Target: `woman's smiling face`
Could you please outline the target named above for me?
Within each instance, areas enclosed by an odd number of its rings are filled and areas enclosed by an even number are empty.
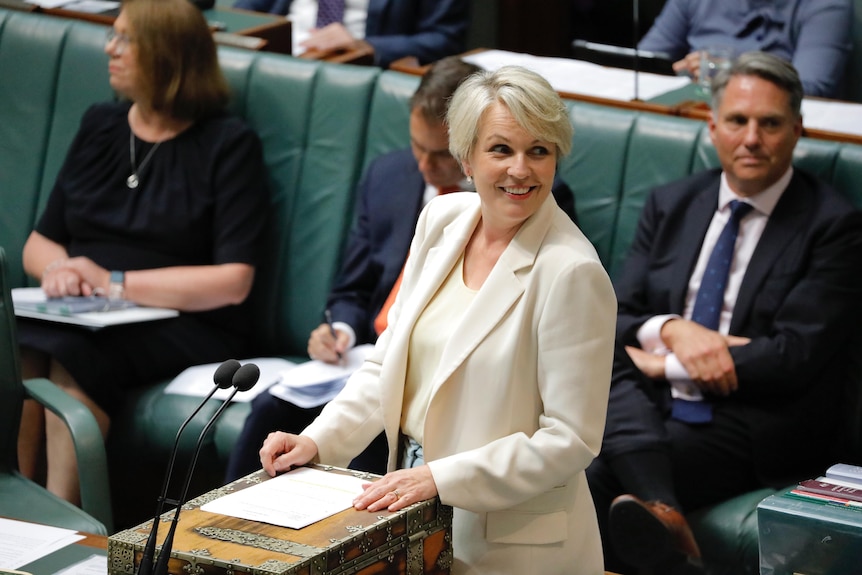
[[[551,192],[556,169],[556,148],[553,143],[536,138],[518,124],[506,106],[498,102],[487,108],[481,117],[477,139],[470,158],[463,162],[465,173],[473,178],[483,204],[483,213],[492,225],[518,226],[536,212]]]

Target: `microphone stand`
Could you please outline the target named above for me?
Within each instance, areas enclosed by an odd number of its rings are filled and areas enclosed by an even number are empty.
[[[226,360],[216,370],[213,377],[215,386],[187,419],[183,423],[176,434],[175,441],[169,460],[161,492],[159,496],[151,530],[141,558],[138,575],[151,575],[153,570],[155,549],[159,521],[163,512],[169,486],[181,435],[191,421],[219,389],[226,389],[232,386],[233,377],[240,367],[239,361],[234,360]]]
[[[639,0],[633,0],[633,27],[632,31],[633,35],[633,45],[634,51],[633,60],[634,82],[634,101],[640,101],[639,94],[639,51],[638,47],[639,39]]]
[[[174,514],[168,534],[163,542],[153,570],[153,575],[168,575],[168,563],[181,510],[187,499],[187,495],[192,477],[205,435],[227,407],[237,392],[249,390],[258,382],[260,371],[257,365],[251,363],[241,366],[234,375],[232,382],[235,388],[206,424],[199,436],[193,455],[192,460],[188,468],[180,500],[168,502],[176,505]]]

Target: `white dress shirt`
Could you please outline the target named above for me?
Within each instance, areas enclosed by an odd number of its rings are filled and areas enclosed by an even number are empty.
[[[718,331],[723,334],[728,334],[734,305],[746,270],[770,216],[792,178],[793,170],[792,165],[779,180],[762,192],[743,199],[730,189],[726,176],[722,172],[719,193],[718,208],[713,217],[704,239],[698,260],[689,281],[683,318],[690,319],[699,287],[711,252],[730,216],[731,211],[729,205],[732,200],[739,200],[750,204],[755,208],[741,220],[723,304]],[[672,396],[690,400],[702,400],[702,394],[677,357],[665,347],[660,335],[661,328],[668,320],[680,317],[674,314],[665,314],[652,317],[641,326],[636,335],[643,350],[665,356],[665,377],[672,384]]]
[[[315,28],[317,16],[317,0],[292,0],[288,16],[291,21],[292,43],[292,55],[297,56],[305,52],[305,48],[299,44],[309,37],[311,29]],[[368,0],[345,0],[345,9],[343,23],[352,36],[357,39],[364,39],[368,7]]]

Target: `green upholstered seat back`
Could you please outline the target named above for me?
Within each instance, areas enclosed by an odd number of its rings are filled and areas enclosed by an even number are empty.
[[[406,148],[410,145],[409,128],[410,107],[409,102],[420,81],[420,77],[385,70],[379,77],[372,97],[368,114],[368,127],[365,138],[365,157],[363,161],[363,170],[376,157],[394,150]]]
[[[43,210],[69,147],[77,131],[84,112],[95,101],[106,101],[116,97],[109,84],[108,58],[104,51],[106,27],[87,23],[68,27],[56,76],[56,88],[53,111],[48,128],[48,143],[43,166],[37,211],[37,215]]]
[[[640,211],[648,191],[656,185],[687,175],[692,168],[695,145],[703,128],[703,123],[651,114],[640,114],[625,110],[589,104],[570,103],[574,132],[572,153],[561,162],[560,175],[574,191],[581,228],[594,244],[603,262],[613,277],[621,264],[632,238]]]
[[[4,247],[9,255],[9,272],[11,285],[20,285],[24,280],[21,259],[21,250],[34,221],[43,172],[50,122],[55,101],[56,80],[60,63],[59,57],[70,23],[57,24],[53,21],[7,11],[0,34],[0,103],[3,108],[3,120],[0,124],[0,192],[3,196],[3,207],[0,211],[0,246]]]
[[[253,295],[262,353],[304,356],[308,335],[322,320],[327,293],[339,265],[341,251],[352,208],[355,185],[360,175],[369,102],[379,71],[373,68],[333,65],[263,54],[255,58],[250,70],[246,87],[246,105],[242,114],[262,138],[269,175],[272,201],[267,251]]]

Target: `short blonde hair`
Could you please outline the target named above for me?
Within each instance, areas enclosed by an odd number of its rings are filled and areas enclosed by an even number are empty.
[[[447,113],[450,152],[462,166],[464,159],[469,159],[477,141],[482,115],[492,104],[501,103],[507,108],[516,122],[531,135],[555,144],[558,160],[569,153],[572,143],[573,130],[566,107],[559,95],[543,77],[538,74],[519,66],[504,66],[495,71],[480,71],[467,78],[458,88],[452,98]]]

